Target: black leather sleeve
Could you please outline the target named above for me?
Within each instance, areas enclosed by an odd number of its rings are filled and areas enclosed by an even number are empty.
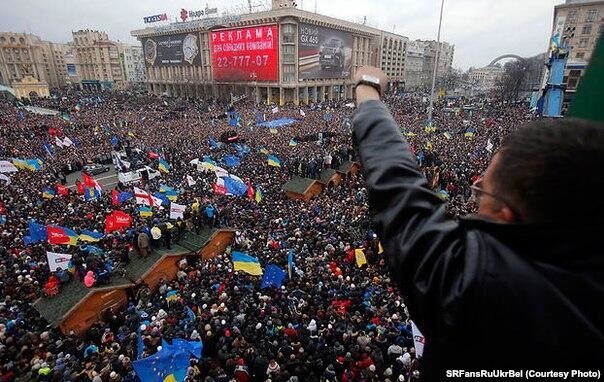
[[[384,248],[393,276],[405,297],[410,313],[426,337],[441,335],[456,326],[467,312],[468,296],[481,267],[479,259],[479,241],[460,227],[459,223],[447,218],[444,203],[431,190],[410,149],[385,105],[378,101],[367,101],[359,106],[354,118],[354,140],[357,145],[368,189],[370,209],[374,225]]]

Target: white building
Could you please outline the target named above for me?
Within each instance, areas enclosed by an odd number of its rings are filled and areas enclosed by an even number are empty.
[[[145,67],[143,50],[141,46],[137,46],[123,45],[121,50],[120,57],[126,81],[130,83],[142,83],[146,81]]]

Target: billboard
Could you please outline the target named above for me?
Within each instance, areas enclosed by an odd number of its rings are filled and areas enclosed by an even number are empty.
[[[210,37],[212,57],[212,67],[214,75],[214,80],[227,82],[240,81],[279,81],[279,75],[278,30],[277,25],[264,25],[251,27],[212,31]]]
[[[350,33],[308,24],[299,23],[299,80],[314,79],[346,78],[350,77],[352,58],[352,53],[353,37]]]
[[[199,39],[197,34],[189,33],[191,34],[182,34],[162,36],[147,38],[143,40],[143,45],[145,61],[149,66],[180,65],[201,65],[201,55],[199,45]]]

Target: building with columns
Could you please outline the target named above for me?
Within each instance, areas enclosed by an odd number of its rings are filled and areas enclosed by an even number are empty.
[[[287,0],[274,0],[272,10],[256,13],[206,18],[137,30],[130,32],[142,43],[146,62],[146,83],[149,93],[181,97],[211,97],[227,99],[231,96],[246,96],[259,102],[283,104],[287,102],[304,103],[353,98],[354,73],[360,67],[366,65],[380,66],[396,80],[404,80],[404,64],[407,38],[364,25],[346,21],[298,9],[294,1]]]

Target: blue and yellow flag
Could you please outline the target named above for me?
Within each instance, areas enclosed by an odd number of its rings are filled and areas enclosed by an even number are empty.
[[[169,173],[171,169],[171,167],[170,165],[167,161],[162,158],[160,158],[159,161],[159,168],[158,168],[160,172]]]
[[[268,155],[268,159],[267,159],[269,167],[270,166],[277,167],[281,168],[281,163],[280,159],[277,156],[273,155]]]
[[[452,139],[452,137],[450,133],[448,132],[446,132],[442,134],[446,137],[444,138],[447,138],[448,140]]]
[[[243,252],[233,251],[232,256],[233,265],[235,271],[242,271],[255,276],[259,276],[263,274],[261,266],[258,259],[247,254]]]
[[[100,192],[97,188],[93,187],[86,187],[84,190],[84,197],[85,201],[87,201],[100,200],[101,196]]]
[[[42,193],[42,197],[45,199],[51,199],[55,197],[56,195],[56,193],[54,189],[50,188],[45,188]]]
[[[290,138],[289,145],[291,147],[296,147],[298,144],[296,140],[292,138],[291,140]]]
[[[153,216],[153,212],[151,208],[147,206],[140,206],[138,210],[141,217],[149,217]]]
[[[177,201],[178,196],[179,192],[175,189],[166,185],[160,185],[160,193],[164,194],[169,201],[173,202]]]
[[[258,185],[256,188],[255,196],[255,200],[257,204],[260,204],[263,198],[263,193],[260,187]]]
[[[80,231],[79,239],[86,242],[97,242],[101,240],[104,236],[103,233],[87,230],[88,229],[84,229]]]

